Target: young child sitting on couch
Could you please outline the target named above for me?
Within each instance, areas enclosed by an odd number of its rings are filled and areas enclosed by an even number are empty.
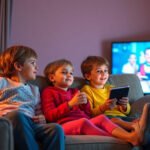
[[[70,61],[62,59],[63,60],[57,60],[48,64],[44,71],[45,75],[54,86],[49,86],[44,89],[42,93],[42,105],[43,111],[47,121],[52,122],[56,122],[62,125],[63,128],[66,135],[94,135],[111,136],[116,137],[131,143],[133,145],[138,145],[142,144],[144,132],[146,125],[147,116],[149,105],[145,105],[142,115],[138,123],[133,124],[133,131],[129,132],[120,127],[115,124],[109,119],[104,115],[99,115],[91,119],[90,107],[85,93],[79,91],[78,89],[70,88],[72,84],[74,79],[73,74],[74,69],[72,64]]]
[[[22,150],[39,150],[39,145],[38,140],[42,145],[44,150],[64,150],[64,133],[60,125],[56,124],[46,124],[45,118],[40,109],[40,96],[38,87],[28,83],[29,80],[33,80],[36,78],[37,68],[38,70],[37,63],[37,56],[36,52],[32,49],[25,46],[17,45],[11,47],[7,49],[1,54],[0,59],[0,67],[1,71],[0,84],[0,104],[2,112],[1,115],[7,118],[12,122],[14,129],[14,135],[15,149]]]
[[[130,106],[128,97],[122,97],[116,104],[116,99],[109,99],[110,91],[113,86],[114,85],[107,84],[107,83],[109,76],[109,64],[107,60],[102,57],[98,56],[88,56],[81,64],[81,70],[84,77],[89,83],[90,84],[86,84],[81,90],[81,91],[86,93],[88,101],[90,102],[91,110],[93,116],[98,116],[96,115],[104,114],[108,116],[113,122],[128,130],[133,130],[133,125],[135,121],[138,122],[138,119],[126,116],[129,114],[131,108]],[[143,127],[144,126],[141,126],[141,130]]]

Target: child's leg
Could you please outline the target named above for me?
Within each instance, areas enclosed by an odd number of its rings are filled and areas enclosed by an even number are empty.
[[[133,144],[134,145],[138,145],[142,143],[143,143],[144,136],[144,132],[146,128],[147,123],[149,116],[148,116],[150,109],[149,111],[150,107],[150,103],[148,103],[144,105],[143,111],[140,118],[139,119],[139,120],[134,123],[133,124],[134,131],[130,132],[132,133],[121,134],[125,132],[120,128],[114,129],[112,133],[112,135],[117,136],[115,137],[119,137],[126,140],[127,141]]]
[[[91,121],[91,122],[99,128],[100,128],[106,131],[111,134],[114,129],[118,127],[117,125],[112,122],[109,118],[104,115],[100,115],[95,117],[89,120]]]
[[[62,126],[66,135],[97,135],[108,136],[112,136],[109,133],[97,127],[93,124],[87,119],[86,118],[82,118],[77,120],[71,121],[67,123],[62,124]]]
[[[145,130],[147,121],[148,119],[148,115],[150,107],[150,103],[146,103],[143,108],[143,111],[139,120],[140,129],[141,127],[144,131]]]
[[[133,123],[133,127],[136,129],[138,124],[139,127],[137,128],[140,128],[141,137],[143,140],[144,136],[144,131],[145,133],[148,129],[148,124],[146,123],[149,123],[150,117],[149,115],[150,111],[150,103],[146,103],[143,108],[143,111],[140,118],[139,117],[139,121],[137,121],[134,125]]]
[[[109,132],[110,134],[110,131],[112,135],[116,137],[129,142],[134,145],[139,145],[143,141],[144,131],[145,129],[148,116],[149,105],[145,105],[144,110],[143,108],[143,112],[139,121],[139,124],[138,122],[133,125],[134,131],[130,132],[128,132],[122,128],[121,127],[117,127],[116,125],[116,128],[113,124],[113,122],[107,118],[105,117],[107,116],[101,115],[100,115],[92,119],[91,118],[91,122],[92,122],[97,126]]]
[[[53,149],[60,150],[65,150],[65,143],[64,138],[65,140],[63,129],[59,124],[53,123],[45,124],[41,124],[33,123],[33,127],[35,135],[37,140],[41,143],[44,150],[55,150]]]
[[[12,122],[14,130],[14,135],[15,149],[28,150],[39,150],[39,142],[38,144],[37,139],[43,144],[43,148],[48,150],[55,149],[63,150],[65,149],[64,146],[64,133],[62,128],[61,127],[61,126],[54,124],[38,124],[33,122],[32,119],[26,116],[22,113],[16,112],[11,112],[13,113],[9,113],[6,117]]]
[[[39,147],[37,142],[34,136],[33,129],[32,129],[27,117],[23,114],[18,112],[11,112],[6,115],[6,119],[7,118],[11,121],[13,126],[14,136],[15,149],[28,150],[39,150]]]
[[[134,132],[132,133],[131,131],[131,133],[116,125],[108,118],[104,115],[100,115],[96,117],[91,119],[92,122],[97,126],[107,131],[112,134],[112,136],[119,138],[128,142],[129,142],[134,145],[138,145],[139,143],[139,137],[138,133]]]
[[[131,122],[125,121],[120,118],[111,118],[111,121],[114,123],[127,130],[129,130],[129,131],[134,129],[133,126],[134,122]]]

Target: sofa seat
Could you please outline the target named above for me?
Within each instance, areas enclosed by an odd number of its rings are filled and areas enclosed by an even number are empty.
[[[78,150],[130,150],[132,149],[132,145],[122,140],[117,139],[117,138],[105,136],[97,136],[93,135],[95,136],[89,135],[69,135],[67,136],[66,137],[66,150],[73,150],[71,149]]]

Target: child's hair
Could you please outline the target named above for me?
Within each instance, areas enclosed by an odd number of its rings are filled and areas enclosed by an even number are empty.
[[[85,75],[90,73],[92,71],[93,67],[93,66],[97,65],[95,66],[107,65],[105,66],[109,67],[109,63],[105,58],[98,56],[88,56],[81,64],[81,71],[84,77],[85,77]]]
[[[60,69],[60,67],[65,65],[69,65],[73,67],[72,63],[71,62],[71,61],[64,59],[59,59],[61,60],[57,60],[50,63],[45,67],[44,72],[45,77],[47,77],[47,79],[50,74],[54,74],[59,67]]]
[[[21,65],[23,65],[27,58],[28,58],[32,57],[37,58],[37,55],[35,51],[29,47],[20,45],[16,45],[11,47],[10,47],[3,51],[0,56],[0,70],[1,68],[0,76],[2,76],[10,78],[15,72],[14,63],[16,62],[20,64]]]

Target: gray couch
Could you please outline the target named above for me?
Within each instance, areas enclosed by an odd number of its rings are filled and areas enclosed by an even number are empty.
[[[111,137],[99,136],[78,135],[74,135],[72,136],[66,136],[66,150],[108,150],[112,149],[117,150],[125,150],[142,149],[142,147],[134,147],[130,144],[124,141],[120,140],[116,138]],[[148,101],[150,102],[150,96],[144,96],[139,79],[138,78],[136,75],[126,74],[122,75],[111,75],[108,82],[116,86],[130,85],[129,97],[132,108],[132,110],[130,114],[130,116],[139,116],[142,110],[144,103]],[[40,76],[38,76],[36,80],[32,82],[32,84],[38,85],[40,89],[41,90],[48,85],[49,85],[49,83],[44,77]],[[84,79],[79,77],[76,77],[72,87],[76,87],[80,89],[85,83]],[[10,131],[11,125],[6,131],[5,129],[6,134],[10,133],[10,136],[6,136],[5,134],[5,143],[7,144],[9,143],[12,147],[12,139],[11,141],[12,136]],[[3,150],[11,150],[11,148],[6,146]],[[1,126],[0,127],[0,133],[2,133],[3,129]],[[0,136],[1,142],[3,138],[3,135],[0,134]],[[1,124],[5,124],[2,121],[0,125],[3,125]],[[1,145],[0,148],[1,150]]]
[[[14,148],[13,144],[14,146],[13,139],[13,132],[11,123],[6,119],[1,117],[0,120],[0,142],[1,140],[0,145],[0,150],[12,150],[14,149],[13,146]]]

